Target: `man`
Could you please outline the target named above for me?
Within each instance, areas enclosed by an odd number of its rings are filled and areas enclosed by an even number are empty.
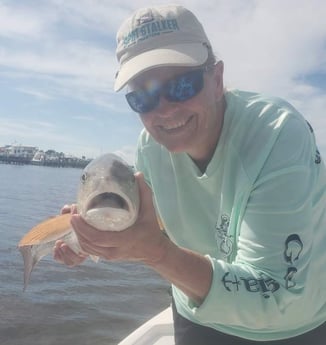
[[[132,227],[119,233],[100,232],[89,226],[77,215],[71,218],[83,251],[111,260],[134,260],[147,264],[172,283],[176,344],[297,344],[324,344],[326,340],[326,282],[325,275],[326,255],[326,176],[325,167],[316,145],[312,128],[292,106],[282,100],[248,92],[225,90],[223,84],[223,62],[215,59],[210,42],[197,18],[188,10],[179,6],[163,6],[137,10],[121,27],[117,36],[117,55],[120,65],[115,84],[117,91],[128,85],[127,100],[132,109],[138,113],[145,127],[139,139],[136,166],[141,173],[136,174],[140,189],[141,207],[139,218]],[[63,242],[58,242],[55,249],[55,259],[74,266],[85,258],[75,255]],[[160,229],[157,218],[161,219],[168,237]]]

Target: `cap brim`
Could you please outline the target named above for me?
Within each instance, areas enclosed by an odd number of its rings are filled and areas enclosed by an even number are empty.
[[[193,43],[189,44],[185,44],[173,45],[147,51],[125,62],[119,71],[115,80],[114,91],[119,91],[132,79],[141,73],[154,67],[171,66],[198,66],[204,64],[208,57],[208,49],[201,43]]]

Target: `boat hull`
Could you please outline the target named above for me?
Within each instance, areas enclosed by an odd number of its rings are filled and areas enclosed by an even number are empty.
[[[133,332],[117,345],[175,345],[174,338],[173,320],[171,308],[168,308],[163,311],[142,325]]]

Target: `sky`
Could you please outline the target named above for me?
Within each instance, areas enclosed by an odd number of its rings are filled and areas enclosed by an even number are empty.
[[[138,136],[143,126],[137,115],[130,110],[124,98],[125,90],[118,93],[113,92],[113,84],[118,65],[115,55],[116,33],[122,22],[137,8],[168,3],[163,1],[121,0],[0,0],[0,146],[14,144],[37,146],[44,150],[52,149],[69,154],[91,158],[106,152],[118,152],[132,163]],[[177,2],[191,9],[203,24],[216,54],[225,63],[225,83],[227,87],[261,92],[284,98],[295,106],[306,118],[314,128],[320,152],[326,157],[326,0],[188,0]]]

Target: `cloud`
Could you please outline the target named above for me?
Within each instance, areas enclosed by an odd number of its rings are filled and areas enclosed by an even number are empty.
[[[99,97],[95,94],[113,92],[112,84],[117,67],[114,54],[114,49],[108,49],[108,45],[104,47],[90,37],[82,30],[82,26],[89,26],[86,19],[82,16],[78,16],[80,3],[72,1],[63,2],[52,0],[46,4],[36,1],[39,6],[31,6],[28,2],[24,5],[10,4],[0,4],[0,60],[1,72],[9,78],[23,78],[28,80],[28,84],[36,82],[33,88],[26,86],[21,87],[18,91],[49,99],[64,96],[79,98],[85,102],[96,100],[97,104],[108,105],[103,101],[104,97]],[[46,95],[43,90],[42,83],[38,82],[47,78]],[[94,31],[101,25],[95,21],[94,26]],[[89,2],[87,9],[86,13],[90,10],[91,5]],[[75,11],[70,14],[73,3]],[[107,40],[114,46],[114,41]],[[111,33],[108,31],[108,39]]]
[[[232,85],[270,92],[278,91],[285,95],[293,78],[299,73],[303,74],[320,69],[323,61],[325,69],[325,42],[326,26],[322,23],[326,13],[326,5],[319,1],[289,0],[285,2],[279,0],[255,1],[208,1],[204,3],[197,0],[186,3],[201,19],[217,53],[225,60],[227,82]],[[0,51],[0,64],[19,70],[26,70],[35,73],[44,73],[66,77],[86,78],[100,84],[106,79],[111,89],[117,66],[114,54],[115,33],[120,24],[133,9],[146,5],[146,1],[136,1],[131,4],[127,1],[115,1],[111,2],[96,0],[67,1],[51,0],[48,4],[54,13],[49,23],[38,19],[43,17],[47,9],[41,8],[37,13],[37,6],[32,12],[31,7],[24,7],[26,23],[37,23],[33,32],[43,31],[44,39],[38,49],[25,47],[12,49],[12,44],[7,50],[4,46]],[[20,24],[21,32],[25,31],[25,20],[21,22],[22,8],[15,16],[15,10],[6,9]],[[90,35],[84,33],[84,28],[96,33],[101,32],[106,43],[98,42]],[[74,35],[66,35],[61,27],[71,29]],[[115,13],[108,21],[108,14]],[[291,25],[287,22],[291,17]]]
[[[94,121],[94,117],[90,116],[76,115],[78,116],[73,116],[72,118],[73,120],[82,121]]]
[[[27,138],[45,138],[58,140],[62,140],[64,136],[56,134],[56,127],[52,123],[39,121],[35,121],[21,120],[19,121],[8,118],[0,118],[0,136],[2,141],[4,138],[9,136],[16,139]]]
[[[120,114],[128,111],[121,95],[115,95],[112,89],[114,77],[117,67],[115,55],[115,36],[118,28],[122,22],[134,9],[148,5],[148,1],[110,0],[49,0],[45,2],[35,0],[24,2],[3,2],[0,6],[0,57],[1,75],[9,80],[19,82],[18,92],[31,95],[43,102],[69,99],[103,108],[114,114]],[[325,84],[314,82],[306,76],[326,71],[326,3],[320,0],[267,0],[263,1],[255,0],[208,0],[204,2],[198,0],[178,1],[192,10],[203,24],[217,54],[225,62],[225,81],[227,86],[263,92],[282,97],[290,101],[307,117],[314,127],[322,147],[326,152],[324,111],[325,107]],[[151,1],[151,4],[160,4],[162,1]]]
[[[315,0],[308,1],[300,0],[293,0],[283,1],[279,0],[251,1],[232,0],[227,2],[221,1],[209,1],[199,8],[198,1],[191,1],[195,11],[202,21],[218,56],[225,62],[225,82],[228,87],[239,88],[266,93],[285,98],[298,108],[311,123],[314,127],[320,147],[326,157],[325,113],[326,99],[325,83],[312,83],[308,76],[314,73],[318,74],[325,73],[326,65],[326,26],[324,22],[326,15],[326,2]]]
[[[42,34],[44,25],[48,21],[49,17],[47,16],[41,16],[28,7],[21,7],[16,4],[11,7],[0,2],[0,37],[2,36],[8,38],[21,38],[34,37],[32,38],[40,37]]]
[[[225,62],[227,78],[231,85],[239,85],[268,92],[274,92],[279,90],[284,94],[296,76],[305,74],[315,70],[319,70],[326,57],[325,45],[326,29],[323,18],[326,14],[326,5],[319,1],[285,1],[275,0],[273,1],[248,1],[249,6],[239,6],[238,11],[232,6],[222,6],[222,10],[217,16],[215,10],[205,14],[201,11],[206,28],[214,46]],[[240,3],[231,0],[231,4]]]
[[[64,152],[68,154],[72,154],[80,156],[94,157],[100,154],[99,148],[95,145],[91,145],[87,143],[81,145],[81,141],[66,133],[60,128],[52,123],[43,121],[15,120],[8,118],[0,118],[0,137],[1,139],[0,146],[10,144],[14,142],[25,145],[38,146],[38,148],[43,150],[54,149],[60,152]]]
[[[53,97],[48,94],[44,92],[42,92],[38,90],[34,90],[30,88],[16,88],[16,90],[24,94],[30,95],[37,98],[41,100],[50,100],[55,98]]]
[[[82,78],[87,78],[87,80],[97,80],[101,83],[103,80],[112,81],[113,70],[110,63],[113,59],[112,53],[104,49],[98,48],[82,42],[58,42],[54,41],[46,46],[38,49],[19,49],[19,47],[12,49],[0,48],[0,65],[21,71],[27,71],[31,73],[59,76],[63,79],[67,77],[72,77],[76,76]],[[58,45],[61,48],[58,50]]]

